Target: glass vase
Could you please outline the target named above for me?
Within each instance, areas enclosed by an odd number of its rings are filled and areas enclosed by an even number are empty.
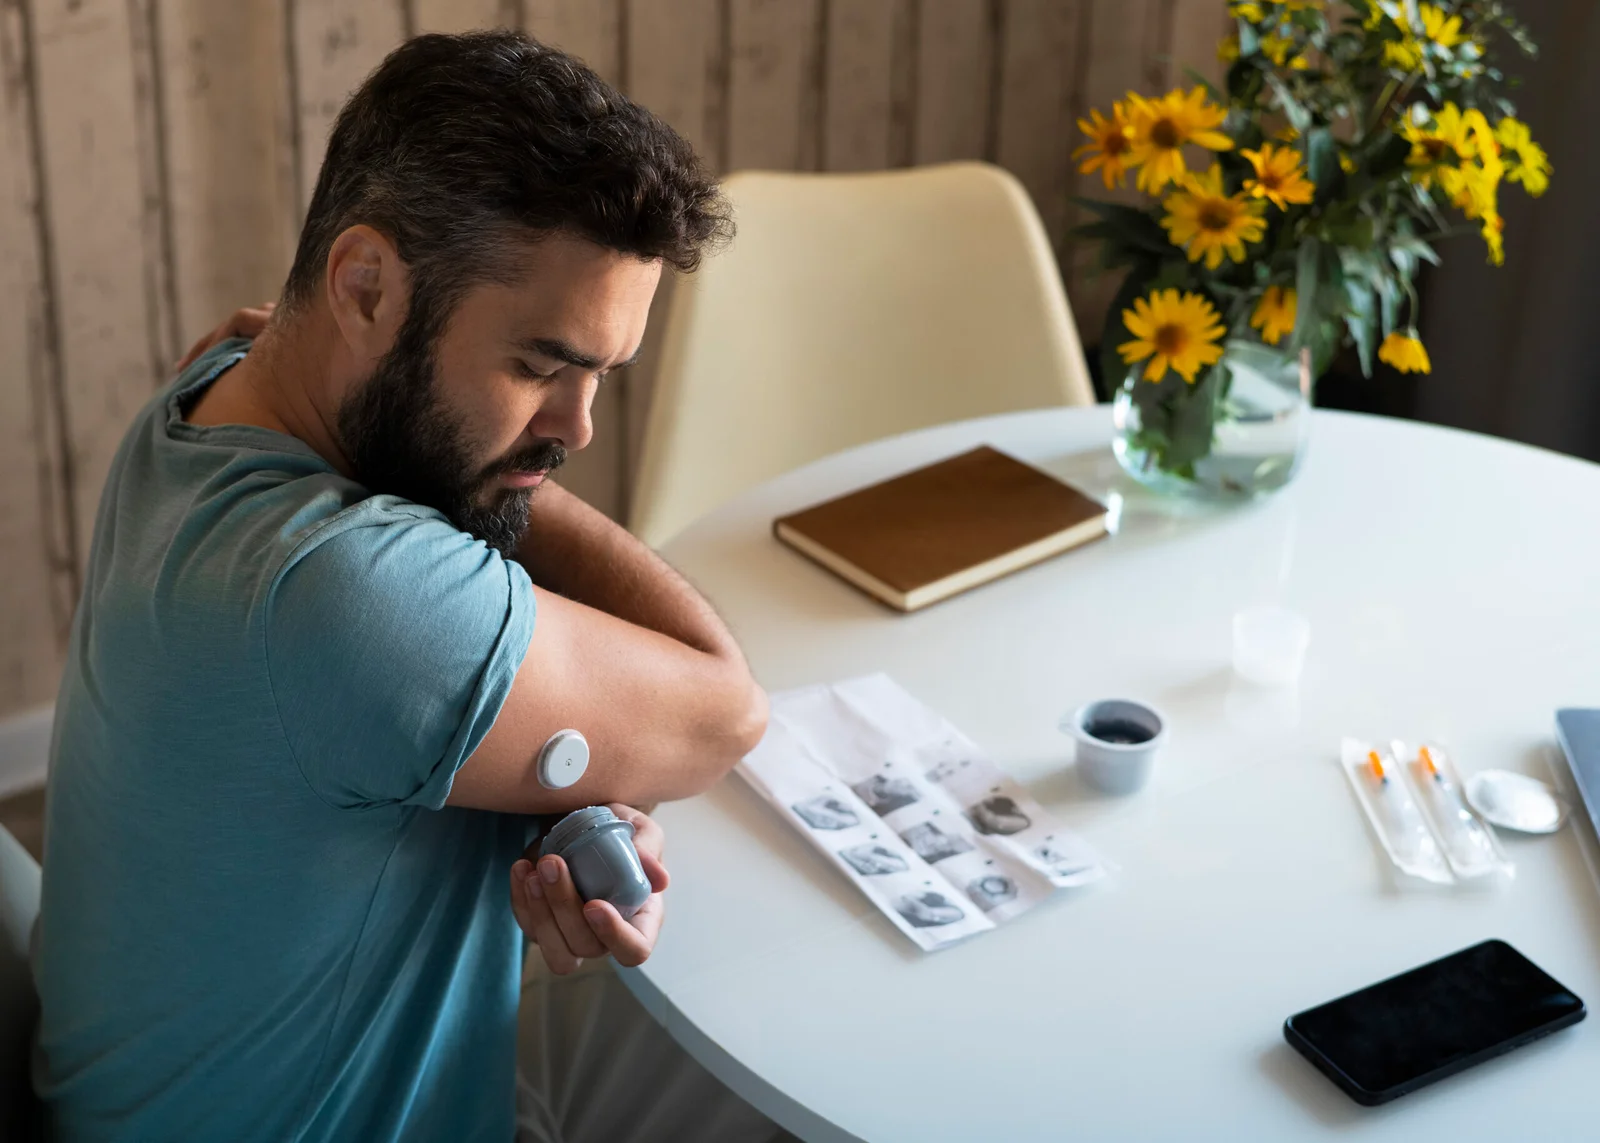
[[[1187,383],[1171,368],[1160,381],[1144,380],[1144,362],[1133,365],[1115,398],[1113,450],[1121,466],[1133,479],[1163,494],[1217,500],[1246,499],[1281,488],[1292,479],[1302,463],[1309,435],[1312,379],[1309,350],[1292,355],[1255,342],[1230,341],[1220,361]]]

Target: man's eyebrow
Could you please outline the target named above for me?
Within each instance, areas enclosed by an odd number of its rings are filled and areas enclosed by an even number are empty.
[[[526,351],[536,353],[583,369],[596,370],[603,364],[602,359],[583,353],[562,339],[538,337],[519,340],[517,344]],[[641,351],[637,349],[630,357],[612,368],[627,368],[637,363]]]

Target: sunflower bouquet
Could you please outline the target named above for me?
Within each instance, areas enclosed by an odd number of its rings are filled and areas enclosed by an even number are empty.
[[[1155,98],[1135,94],[1078,122],[1089,142],[1074,152],[1084,173],[1098,173],[1108,191],[1132,183],[1148,200],[1139,205],[1079,199],[1097,218],[1074,233],[1100,243],[1102,266],[1127,273],[1107,319],[1101,357],[1108,380],[1124,380],[1118,409],[1132,408],[1130,448],[1143,464],[1192,482],[1220,424],[1241,415],[1234,376],[1297,373],[1303,393],[1344,345],[1353,345],[1368,376],[1375,357],[1404,372],[1429,372],[1429,358],[1416,330],[1418,268],[1439,261],[1434,244],[1458,232],[1478,233],[1495,265],[1503,260],[1503,225],[1497,198],[1504,182],[1537,197],[1547,187],[1552,165],[1516,115],[1497,56],[1508,49],[1532,57],[1535,45],[1500,0],[1348,0],[1336,6],[1317,0],[1228,0],[1235,27],[1218,51],[1228,70],[1222,91],[1205,82]]]

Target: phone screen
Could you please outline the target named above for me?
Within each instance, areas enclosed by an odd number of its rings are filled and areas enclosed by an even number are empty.
[[[1285,1024],[1285,1038],[1354,1097],[1365,1103],[1380,1103],[1583,1019],[1585,1011],[1581,1000],[1504,941],[1490,940],[1294,1016]]]

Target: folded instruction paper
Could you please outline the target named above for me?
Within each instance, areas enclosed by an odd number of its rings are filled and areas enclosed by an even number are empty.
[[[1013,779],[1001,771],[969,738],[882,673],[835,684],[807,687],[773,696],[768,732],[738,771],[861,889],[896,926],[924,950],[938,949],[1017,916],[1061,888],[1087,884],[1104,876],[1107,867],[1088,844],[1061,826]]]

